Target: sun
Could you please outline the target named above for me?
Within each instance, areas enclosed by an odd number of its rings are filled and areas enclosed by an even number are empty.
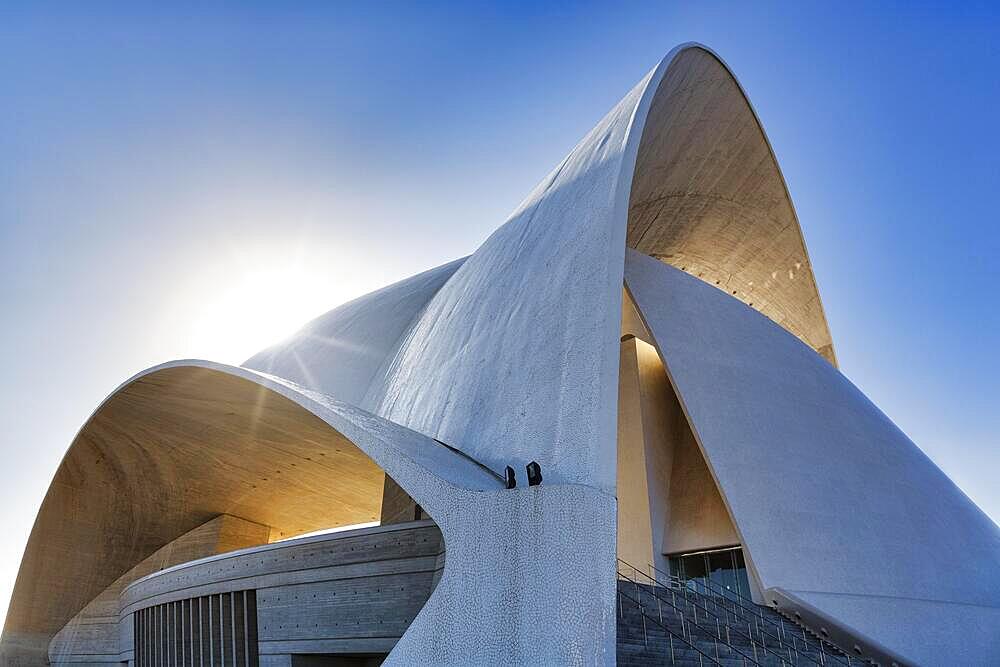
[[[353,296],[351,283],[343,279],[337,262],[315,250],[297,249],[283,252],[281,248],[264,247],[235,249],[226,256],[189,267],[182,281],[173,287],[173,304],[161,331],[166,353],[173,357],[209,359],[238,365],[263,349],[287,339],[309,321]]]
[[[288,338],[308,320],[317,315],[317,303],[309,287],[310,279],[298,265],[264,267],[243,272],[232,277],[232,282],[226,285],[200,308],[200,315],[192,324],[197,346],[216,351],[216,356],[237,357],[241,361],[262,349]]]

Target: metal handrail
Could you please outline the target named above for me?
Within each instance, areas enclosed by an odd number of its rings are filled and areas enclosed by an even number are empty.
[[[671,573],[665,572],[649,563],[651,570],[667,577],[683,586],[691,584],[701,585],[708,590],[713,590],[724,600],[728,600],[743,611],[748,612],[759,618],[763,624],[768,624],[777,629],[780,635],[776,638],[780,643],[785,644],[780,636],[787,633],[783,622],[779,623],[765,616],[760,610],[760,606],[744,596],[707,580],[702,581],[686,580]],[[821,664],[825,664],[825,658],[828,657],[837,662],[851,667],[854,663],[851,654],[813,632],[813,639],[818,645],[821,657]],[[804,633],[801,640],[808,646],[810,642],[809,638]],[[808,629],[798,623],[794,624],[804,631]],[[834,652],[827,652],[824,647],[832,648]],[[655,577],[651,577],[655,581],[660,581]],[[786,619],[791,623],[795,623],[790,619]]]
[[[769,650],[784,661],[784,657],[772,648],[768,647],[766,638],[770,638],[776,642],[779,648],[794,652],[797,658],[800,651],[793,635],[793,645],[789,647],[783,637],[786,633],[783,622],[779,624],[763,615],[755,604],[750,608],[736,602],[724,594],[718,595],[700,594],[696,589],[694,592],[704,598],[709,598],[713,607],[717,609],[720,605],[715,601],[715,597],[720,597],[724,600],[728,600],[745,612],[749,612],[759,635],[762,648]],[[670,589],[675,585],[685,592],[685,600],[690,604],[695,605],[686,596],[687,592],[691,591],[691,584],[704,583],[691,580],[685,580],[669,573],[671,586],[662,586],[661,581],[655,577],[643,575],[665,588]],[[727,614],[726,623],[730,612],[742,622],[747,621],[750,641],[754,641],[748,619],[734,609],[729,609],[723,603],[722,608]],[[820,649],[821,657],[819,663],[806,654],[805,658],[819,665],[825,665],[822,649]],[[765,629],[768,624],[776,628],[777,634],[772,634]],[[701,608],[710,613],[706,605],[702,603]],[[806,648],[810,648],[809,642],[803,640]],[[708,586],[704,586],[707,590],[711,590]],[[732,593],[727,590],[723,593]],[[717,617],[719,612],[714,612]],[[649,565],[655,570],[655,566]]]
[[[699,648],[693,643],[682,636],[678,635],[663,623],[652,616],[645,613],[643,609],[643,605],[641,601],[624,592],[619,585],[617,592],[619,599],[623,597],[634,603],[637,607],[643,619],[647,619],[657,625],[673,639],[677,639],[699,654],[699,663],[701,663],[703,657],[708,659],[712,663],[721,667],[722,663],[717,659],[706,653]]]
[[[448,444],[436,438],[432,438],[434,441],[478,466],[490,474],[502,483],[506,483],[505,477],[463,450]]]
[[[756,648],[751,637],[749,638],[755,653],[754,657],[749,656],[732,644],[731,639],[723,642],[721,628],[716,615],[716,623],[715,634],[711,629],[699,623],[695,613],[695,620],[686,619],[688,625],[699,629],[712,639],[718,655],[718,646],[720,641],[728,650],[731,656],[734,653],[744,660],[744,666],[748,661],[754,665],[759,665],[756,653]],[[675,602],[660,597],[646,588],[645,592],[659,602],[665,603],[678,614],[684,624],[685,612],[677,606]],[[619,576],[635,585],[638,595],[639,583],[619,570]],[[640,574],[643,574],[625,561],[620,561]],[[726,622],[727,637],[731,626]]]
[[[818,661],[808,654],[800,657],[800,652],[817,649],[804,640],[801,649],[793,634],[791,646],[789,646],[786,638],[788,634],[782,621],[777,624],[756,610],[748,610],[744,607],[729,607],[724,603],[720,605],[717,600],[719,596],[706,587],[706,592],[702,593],[697,590],[698,582],[679,579],[670,583],[684,591],[685,599],[692,605],[686,594],[693,592],[702,602],[701,607],[707,611],[710,603],[717,617],[720,606],[725,614],[726,621],[728,624],[730,615],[741,624],[746,623],[750,640],[755,642],[752,629],[756,629],[760,644],[765,651],[769,650],[784,661],[786,657],[781,651],[787,652],[787,659],[791,662],[793,652],[795,658],[803,657],[817,665],[825,665],[825,655],[819,647],[820,657]],[[777,647],[768,646],[768,640],[772,641]],[[768,625],[774,628],[774,632],[768,632]],[[658,579],[653,578],[652,581],[659,583]],[[695,584],[693,590],[691,584]]]
[[[730,631],[747,640],[754,652],[754,660],[758,660],[756,653],[758,646],[767,658],[767,654],[772,654],[784,663],[793,661],[791,655],[786,656],[773,648],[768,646],[762,635],[761,640],[755,639],[748,623],[746,632],[740,627],[733,625],[728,617],[724,618],[704,605],[690,599],[687,594],[690,590],[685,587],[681,587],[684,602],[695,610],[694,615],[697,620],[697,609],[702,609],[706,616],[713,617],[718,628],[720,620],[726,629],[728,639]],[[625,561],[618,559],[620,563],[627,566],[637,573],[654,583],[649,586],[653,589],[649,594],[671,606],[681,614],[686,613],[679,609],[673,599],[669,600],[662,598],[655,592],[655,588],[662,588],[673,592],[673,588],[661,586],[657,580]],[[766,633],[771,637],[777,640],[781,648],[787,648],[778,638]],[[794,648],[795,653],[798,658],[798,649]],[[623,575],[619,567],[619,575]],[[761,633],[760,627],[757,633]],[[731,638],[727,640],[731,643]]]
[[[806,652],[803,657],[813,663],[819,665],[826,665],[828,657],[833,662],[843,664],[845,659],[848,665],[852,664],[851,656],[843,652],[830,642],[824,642],[819,638],[814,636],[815,642],[810,641],[806,628],[789,620],[790,625],[796,631],[801,630],[803,636],[799,637],[797,632],[789,632],[785,625],[786,618],[782,615],[779,619],[775,620],[763,614],[760,607],[751,601],[749,607],[732,598],[747,599],[732,591],[718,587],[715,591],[703,581],[682,579],[670,573],[671,582],[689,591],[693,586],[696,592],[699,584],[708,591],[701,596],[711,599],[713,606],[718,607],[717,599],[730,602],[734,607],[730,608],[723,604],[721,605],[724,610],[743,620],[747,620],[745,613],[750,615],[763,641],[765,636],[774,640],[779,647],[795,653],[798,658],[800,652],[811,651],[820,653],[818,661]],[[826,645],[842,654],[827,653]],[[773,627],[776,634],[767,631],[767,626]],[[799,648],[799,639],[804,647]],[[790,636],[791,646],[787,643]]]

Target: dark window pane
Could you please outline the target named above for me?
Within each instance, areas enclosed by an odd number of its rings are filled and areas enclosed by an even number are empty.
[[[737,567],[736,571],[738,588],[738,594],[744,597],[751,597],[747,570],[741,548],[734,551],[734,557]]]
[[[750,587],[743,554],[741,548],[729,548],[711,551],[677,555],[669,557],[669,566],[671,574],[688,582],[689,587],[699,592],[714,595],[724,595],[750,597]]]
[[[695,555],[685,556],[682,558],[683,564],[684,577],[688,579],[699,579],[704,578],[707,574],[706,562],[703,554],[693,554]]]
[[[737,588],[735,572],[735,567],[732,550],[712,552],[708,553],[709,568],[709,578],[713,585],[713,589],[717,592],[721,592],[720,589],[724,589],[728,591],[736,592]]]
[[[669,557],[669,564],[670,574],[674,576],[682,579],[684,578],[683,563],[683,559],[678,557]]]

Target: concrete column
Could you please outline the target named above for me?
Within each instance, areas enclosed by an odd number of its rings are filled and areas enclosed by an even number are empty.
[[[621,342],[619,381],[617,487],[617,549],[618,557],[635,567],[644,570],[654,557],[647,469],[645,435],[643,426],[641,393],[637,354],[637,338],[631,337]]]

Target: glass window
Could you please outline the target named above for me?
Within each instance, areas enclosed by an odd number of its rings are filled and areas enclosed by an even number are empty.
[[[694,554],[682,557],[682,567],[685,579],[704,579],[708,573],[707,564],[703,554]]]
[[[670,574],[678,578],[682,579],[684,578],[683,563],[683,559],[676,557],[671,557],[668,559]]]
[[[708,560],[709,570],[709,579],[714,585],[712,590],[721,592],[722,589],[732,592],[738,592],[737,587],[735,571],[735,564],[732,550],[726,551],[717,551],[706,554]]]
[[[723,549],[674,555],[669,558],[670,570],[672,574],[687,582],[692,589],[707,594],[749,597],[750,593],[748,577],[741,547]]]
[[[747,570],[744,558],[742,553],[742,549],[737,549],[733,551],[736,568],[736,575],[738,587],[737,592],[740,596],[749,598],[751,595]]]

